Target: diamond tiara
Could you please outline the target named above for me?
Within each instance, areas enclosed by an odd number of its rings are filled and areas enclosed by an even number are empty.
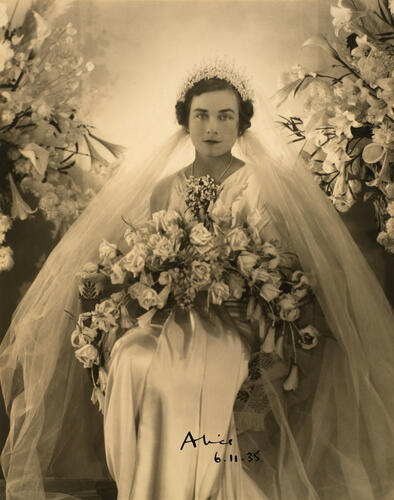
[[[195,67],[188,76],[178,94],[177,99],[179,101],[184,102],[187,92],[198,82],[202,80],[207,80],[213,78],[218,78],[226,81],[232,85],[237,90],[244,101],[253,100],[253,92],[250,86],[248,79],[244,78],[235,68],[234,65],[224,60],[217,59]]]

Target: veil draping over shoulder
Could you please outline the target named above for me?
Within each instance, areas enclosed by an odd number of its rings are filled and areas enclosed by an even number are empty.
[[[394,496],[394,401],[392,397],[394,382],[393,312],[376,279],[334,209],[307,172],[274,129],[273,119],[258,105],[259,110],[252,126],[238,141],[237,148],[242,159],[252,165],[259,180],[262,196],[280,233],[298,255],[305,270],[314,274],[316,294],[334,338],[323,342],[312,366],[306,365],[313,375],[313,381],[305,372],[305,389],[286,395],[266,375],[265,388],[272,409],[269,417],[253,430],[243,428],[242,439],[246,446],[253,443],[262,450],[264,462],[255,479],[270,500],[388,500]],[[75,359],[69,340],[73,324],[65,310],[78,314],[78,298],[75,274],[86,261],[97,259],[97,249],[102,238],[120,244],[126,226],[122,218],[136,224],[149,216],[149,196],[157,181],[185,166],[191,150],[187,134],[179,129],[148,160],[138,165],[125,164],[100,192],[66,234],[52,253],[16,310],[0,353],[0,374],[3,393],[11,421],[10,433],[2,455],[2,462],[6,475],[9,500],[44,499],[43,476],[99,478],[107,475],[103,447],[101,416],[90,401],[90,382],[81,365]],[[59,493],[58,499],[70,497]]]

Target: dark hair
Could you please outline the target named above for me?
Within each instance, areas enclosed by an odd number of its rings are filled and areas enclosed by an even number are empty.
[[[241,136],[251,125],[251,119],[254,113],[252,100],[248,100],[244,101],[236,88],[226,80],[218,78],[207,79],[201,80],[194,84],[186,93],[184,101],[177,101],[175,108],[177,121],[182,126],[188,131],[188,126],[191,103],[194,96],[198,96],[208,92],[220,90],[225,90],[229,89],[234,91],[238,98],[239,106],[239,135]]]

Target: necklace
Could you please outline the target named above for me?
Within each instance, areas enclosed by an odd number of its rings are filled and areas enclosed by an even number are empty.
[[[221,174],[217,181],[215,181],[217,185],[218,184],[219,185],[230,168],[232,164],[233,158],[232,154],[230,160],[224,171]],[[195,171],[195,159],[192,165],[192,176],[196,176],[194,175]]]

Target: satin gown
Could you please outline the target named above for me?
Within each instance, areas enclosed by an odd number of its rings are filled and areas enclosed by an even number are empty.
[[[118,488],[118,500],[263,500],[267,498],[247,472],[239,448],[233,410],[236,395],[248,374],[248,364],[252,351],[253,339],[248,336],[224,306],[213,306],[209,312],[198,306],[189,312],[183,311],[173,312],[162,326],[153,324],[132,329],[117,341],[112,351],[104,414],[104,428],[107,463]],[[256,225],[268,240],[274,235],[269,216],[253,188],[249,168],[246,164],[225,180],[217,203],[218,209],[231,207],[234,217],[239,219],[253,213]],[[166,203],[167,208],[185,210],[184,197],[185,174],[181,171],[173,179]]]

